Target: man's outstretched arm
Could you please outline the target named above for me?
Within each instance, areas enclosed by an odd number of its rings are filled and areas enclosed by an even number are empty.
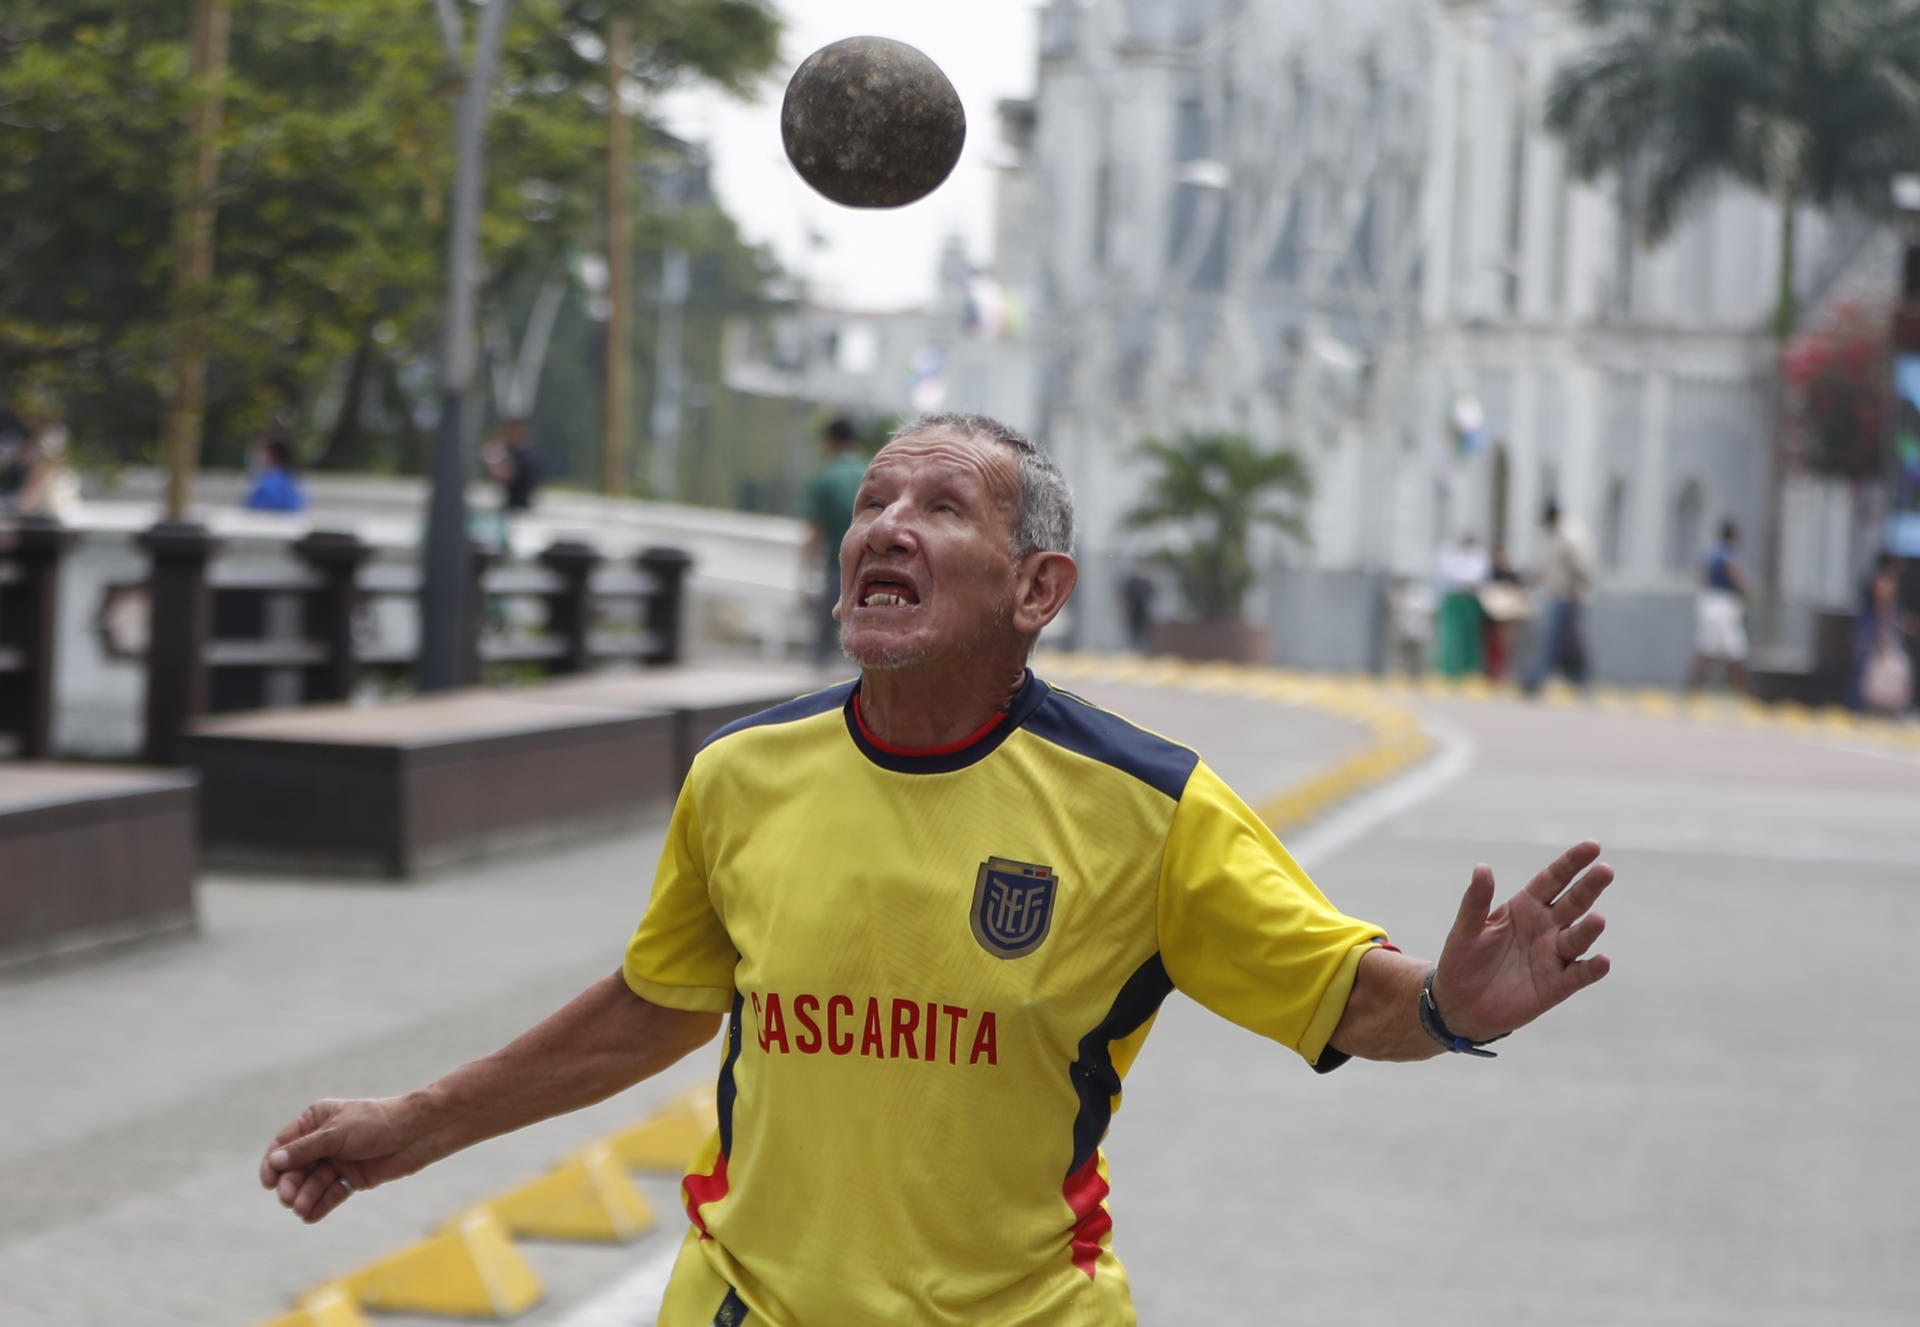
[[[404,1096],[375,1100],[325,1100],[313,1103],[275,1137],[259,1171],[263,1186],[275,1189],[282,1203],[308,1222],[321,1220],[352,1192],[408,1175],[466,1146],[600,1101],[664,1069],[712,1038],[721,1015],[670,1009],[638,997],[618,972],[600,981],[508,1045]]]
[[[1494,879],[1487,865],[1477,866],[1438,961],[1433,986],[1434,1006],[1447,1029],[1473,1042],[1488,1041],[1520,1028],[1607,974],[1610,964],[1604,955],[1585,956],[1605,928],[1605,919],[1591,908],[1613,878],[1612,868],[1598,861],[1600,846],[1590,841],[1572,847],[1505,904],[1493,909]],[[1346,1010],[1328,1045],[1344,1054],[1374,1060],[1419,1060],[1443,1053],[1443,1048],[1424,1030],[1419,1013],[1422,986],[1435,963],[1381,948],[1362,956]]]

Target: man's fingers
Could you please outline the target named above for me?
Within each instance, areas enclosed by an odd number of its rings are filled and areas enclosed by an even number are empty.
[[[338,1187],[338,1173],[331,1164],[322,1164],[313,1169],[302,1184],[292,1204],[293,1209],[297,1215],[309,1220],[317,1219],[315,1213],[323,1196],[330,1187]]]
[[[1559,933],[1556,943],[1556,951],[1562,960],[1572,963],[1587,952],[1605,929],[1605,920],[1603,914],[1591,913]]]
[[[1495,884],[1491,869],[1485,862],[1475,866],[1468,888],[1463,895],[1452,931],[1452,936],[1463,941],[1472,941],[1486,925],[1494,894]]]
[[[306,1215],[305,1221],[310,1224],[321,1220],[346,1200],[352,1192],[336,1180],[320,1196],[311,1212]]]
[[[1605,889],[1615,878],[1613,868],[1604,862],[1594,865],[1568,888],[1553,904],[1553,910],[1561,921],[1575,920],[1587,912]]]
[[[1580,873],[1597,860],[1601,850],[1598,842],[1587,840],[1573,846],[1535,877],[1525,889],[1542,904],[1550,904]]]
[[[296,1169],[309,1166],[334,1154],[341,1142],[339,1130],[330,1124],[295,1138],[269,1154],[268,1164],[280,1170]]]
[[[1596,955],[1591,958],[1572,963],[1562,974],[1562,1000],[1602,979],[1610,970],[1610,959],[1604,955]]]

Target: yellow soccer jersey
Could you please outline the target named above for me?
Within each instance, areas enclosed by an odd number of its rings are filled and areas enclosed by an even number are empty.
[[[1110,1247],[1102,1141],[1129,1066],[1171,989],[1327,1068],[1343,1057],[1328,1048],[1363,952],[1384,934],[1333,909],[1260,820],[1193,753],[1029,676],[1000,725],[964,747],[911,754],[877,744],[858,723],[854,683],[782,705],[722,730],[699,753],[680,795],[648,907],[626,951],[625,978],[638,995],[668,1007],[729,1013],[717,1090],[719,1127],[682,1186],[691,1221],[660,1327],[897,1327],[901,1324],[1108,1327],[1135,1321],[1124,1274]]]

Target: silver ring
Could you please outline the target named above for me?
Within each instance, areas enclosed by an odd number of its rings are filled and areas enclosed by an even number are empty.
[[[350,1194],[356,1191],[354,1184],[343,1174],[337,1176],[338,1184]]]

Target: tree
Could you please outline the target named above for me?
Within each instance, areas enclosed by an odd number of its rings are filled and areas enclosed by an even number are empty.
[[[433,395],[428,365],[439,333],[456,83],[443,51],[433,4],[359,0],[233,0],[212,288],[206,459],[235,464],[250,432],[271,419],[289,424],[329,466],[418,469]],[[0,317],[0,385],[60,400],[78,446],[119,459],[149,459],[159,434],[170,325],[169,212],[190,91],[186,76],[187,5],[174,0],[10,0],[0,8]],[[626,78],[644,92],[693,76],[744,89],[777,57],[778,24],[761,0],[685,0],[668,6],[627,0],[516,0],[490,116],[486,198],[480,234],[489,309],[525,299],[578,248],[597,250],[604,183],[605,52],[595,36],[613,3],[633,14],[635,39]]]
[[[1308,463],[1294,451],[1264,451],[1243,433],[1184,433],[1176,444],[1150,438],[1140,446],[1140,456],[1154,465],[1143,500],[1124,519],[1133,530],[1174,524],[1187,531],[1186,541],[1156,549],[1152,558],[1172,570],[1189,607],[1204,621],[1240,621],[1246,596],[1256,577],[1248,537],[1256,524],[1278,529],[1304,544],[1311,541],[1301,512],[1312,495],[1313,483]]]
[[[1621,173],[1647,243],[1659,242],[1719,182],[1736,181],[1760,191],[1778,207],[1781,244],[1772,332],[1783,345],[1797,327],[1794,233],[1798,209],[1810,203],[1824,209],[1844,205],[1879,214],[1889,209],[1891,178],[1920,160],[1920,8],[1906,0],[1579,0],[1577,12],[1603,39],[1594,50],[1558,71],[1547,100],[1546,125],[1567,142],[1571,170],[1589,182],[1609,170]]]

